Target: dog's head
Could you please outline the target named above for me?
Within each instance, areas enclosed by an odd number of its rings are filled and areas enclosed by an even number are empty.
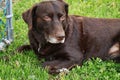
[[[23,13],[23,17],[24,21],[28,24],[30,30],[36,30],[39,34],[43,33],[44,34],[44,38],[47,39],[45,40],[51,43],[64,43],[65,39],[65,30],[66,28],[65,23],[67,19],[68,15],[68,4],[67,4],[62,0],[51,0],[49,1],[45,1],[37,4],[33,6],[34,7],[30,9]]]

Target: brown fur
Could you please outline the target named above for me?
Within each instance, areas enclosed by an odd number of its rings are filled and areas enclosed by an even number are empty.
[[[111,54],[115,52],[118,54],[120,53],[119,48],[120,47],[117,47],[117,51],[111,52],[109,52],[115,44],[119,44],[120,40],[120,19],[106,19],[92,18],[77,16],[74,15],[70,16],[68,14],[68,5],[64,2],[62,0],[58,0],[56,1],[50,1],[42,2],[37,4],[27,11],[23,13],[23,17],[24,21],[28,24],[28,28],[29,28],[28,34],[30,42],[30,45],[25,45],[18,48],[18,51],[22,51],[29,48],[29,49],[33,49],[36,55],[40,58],[42,57],[46,59],[46,60],[43,64],[42,63],[43,67],[49,66],[49,72],[52,73],[56,73],[56,70],[63,68],[67,68],[69,69],[72,67],[70,66],[78,65],[82,65],[83,61],[93,57],[95,58],[98,57],[104,60],[112,59],[111,58]],[[48,42],[47,41],[45,37],[49,35],[51,35],[58,39],[58,37],[62,37],[61,36],[60,34],[64,33],[65,31],[65,35],[63,34],[65,37],[65,42],[63,43],[58,43],[56,44]],[[42,18],[42,15],[50,12],[51,12],[52,18],[52,20],[53,21],[47,22],[44,20],[51,20],[51,19],[47,18]],[[58,17],[57,13],[61,13],[59,12],[63,12],[63,15],[65,15],[65,19],[64,18],[60,18],[65,20],[62,21],[60,21]],[[59,38],[59,40],[63,39],[64,38]],[[53,18],[54,15],[57,18]],[[119,60],[120,60],[120,58],[116,59]],[[58,25],[53,25],[56,24]],[[58,27],[59,25],[59,29]]]

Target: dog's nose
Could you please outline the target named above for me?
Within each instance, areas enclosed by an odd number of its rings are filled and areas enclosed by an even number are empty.
[[[64,36],[57,36],[57,40],[61,41],[62,40],[66,37]]]

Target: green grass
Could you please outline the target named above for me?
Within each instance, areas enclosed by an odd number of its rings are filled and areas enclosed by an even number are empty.
[[[0,20],[3,20],[1,21],[0,22],[0,42],[5,35],[6,37],[5,31],[5,27],[3,26],[5,26],[4,22],[6,21],[6,17],[5,17],[2,9],[0,9]]]
[[[24,45],[22,44],[27,44],[29,43],[27,35],[27,30],[28,30],[27,26],[22,19],[21,15],[23,11],[27,10],[28,9],[34,4],[37,2],[39,2],[39,0],[15,0],[15,3],[13,4],[14,20],[13,18],[14,34],[14,41],[5,51],[1,52],[0,53],[0,80],[120,80],[120,64],[114,63],[112,62],[114,61],[103,61],[99,59],[96,59],[90,60],[84,63],[82,67],[76,66],[78,67],[73,68],[68,75],[66,75],[62,73],[58,75],[54,76],[48,74],[46,70],[44,70],[41,66],[41,61],[39,61],[33,52],[34,51],[28,51],[24,53],[12,54],[13,51],[19,46]],[[84,16],[102,18],[120,18],[120,0],[67,0],[65,1],[69,3],[69,14],[74,14]],[[9,57],[3,57],[5,58],[1,57],[4,56],[6,55]]]

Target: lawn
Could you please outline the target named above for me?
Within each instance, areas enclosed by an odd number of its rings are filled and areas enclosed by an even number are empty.
[[[27,26],[22,19],[21,14],[28,9],[34,4],[37,2],[39,2],[39,0],[14,0],[13,7],[14,16],[13,20],[14,32],[14,41],[5,51],[1,52],[0,53],[0,80],[120,80],[120,64],[115,63],[112,61],[103,61],[100,59],[99,58],[87,61],[88,62],[84,62],[83,66],[81,67],[78,66],[74,68],[66,75],[62,73],[58,75],[49,75],[47,72],[47,70],[44,70],[41,66],[41,61],[39,61],[33,51],[27,51],[23,53],[21,53],[15,52],[15,49],[19,46],[23,45],[24,44],[29,44],[27,33],[28,28]],[[65,0],[68,4],[69,2],[69,14],[74,14],[84,16],[102,18],[120,18],[120,0]],[[12,53],[14,52],[15,54]]]

